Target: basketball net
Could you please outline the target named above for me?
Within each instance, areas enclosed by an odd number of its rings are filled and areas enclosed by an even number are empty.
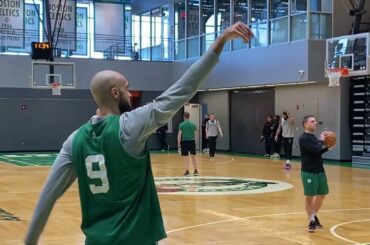
[[[347,68],[327,68],[326,71],[327,75],[329,79],[329,87],[336,87],[340,86],[340,80],[341,76],[348,76],[349,74],[349,69]]]
[[[52,83],[50,84],[52,91],[52,95],[61,95],[61,84],[57,82]]]

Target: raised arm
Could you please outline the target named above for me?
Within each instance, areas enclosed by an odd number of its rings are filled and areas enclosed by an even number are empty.
[[[62,196],[65,191],[66,191],[76,178],[76,174],[72,164],[71,158],[72,134],[66,141],[63,146],[60,152],[54,162],[50,173],[44,186],[35,210],[26,235],[25,240],[25,245],[36,245],[52,210],[54,205],[58,198]]]
[[[247,42],[253,35],[248,26],[243,23],[239,22],[226,29],[215,41],[209,50],[198,61],[194,63],[180,79],[152,102],[131,112],[124,113],[121,117],[121,137],[124,148],[130,153],[134,155],[139,155],[144,151],[146,139],[155,131],[155,129],[168,122],[181,107],[193,97],[211,71],[218,61],[218,57],[227,41],[235,38],[240,37]]]

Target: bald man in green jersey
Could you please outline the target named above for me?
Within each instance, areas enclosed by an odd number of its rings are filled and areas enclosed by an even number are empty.
[[[239,22],[226,29],[215,41],[209,50],[174,84],[151,103],[131,111],[130,94],[128,87],[129,83],[124,76],[114,71],[103,71],[96,74],[92,79],[90,89],[99,109],[99,113],[69,136],[65,142],[53,165],[38,202],[25,239],[27,245],[36,244],[45,225],[55,203],[75,180],[78,179],[82,216],[81,228],[86,237],[85,244],[95,245],[151,245],[166,237],[160,208],[151,168],[149,152],[146,147],[146,142],[149,136],[159,127],[167,123],[184,104],[193,97],[207,76],[218,61],[218,57],[227,41],[240,37],[246,42],[253,36],[252,31],[244,24]]]

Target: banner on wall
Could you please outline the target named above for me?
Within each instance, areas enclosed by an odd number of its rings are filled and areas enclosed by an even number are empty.
[[[109,58],[109,51],[113,54],[122,53],[124,48],[124,5],[122,4],[106,3],[94,2],[95,15],[95,19],[94,50],[98,52],[107,52]]]
[[[25,4],[25,16],[24,20],[25,24],[25,51],[31,52],[31,42],[38,42],[39,40],[39,24],[40,20],[39,19],[39,15],[40,5],[38,4]]]
[[[50,17],[51,23],[52,33],[54,33],[54,40],[53,38],[54,45],[57,44],[57,48],[64,50],[76,50],[76,1],[72,0],[65,0],[61,1],[61,5],[59,0],[50,0]],[[57,35],[59,31],[59,37],[57,42]],[[46,36],[43,40],[47,40]]]
[[[24,31],[24,0],[0,0],[0,46],[7,47],[20,48],[24,48],[24,37],[23,39]]]
[[[76,50],[72,53],[75,55],[87,55],[88,35],[87,36],[88,31],[88,27],[87,8],[82,7],[78,7],[77,9],[76,24],[77,28],[76,41]]]
[[[125,9],[125,33],[124,40],[125,38],[124,45],[125,43],[124,53],[128,54],[129,55],[132,53],[130,52],[134,52],[134,47],[132,44],[132,37],[131,39],[132,34],[131,25],[132,22],[131,15],[132,17],[131,12],[132,11]],[[132,54],[133,56],[133,53]]]
[[[198,9],[190,9],[188,12],[188,36],[190,37],[194,36],[198,36],[199,34],[199,13]]]

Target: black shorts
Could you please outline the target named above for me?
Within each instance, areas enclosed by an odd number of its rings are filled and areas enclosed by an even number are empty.
[[[190,140],[188,141],[181,141],[181,155],[183,156],[187,156],[190,151],[191,156],[192,155],[196,155],[195,142],[195,140]]]

